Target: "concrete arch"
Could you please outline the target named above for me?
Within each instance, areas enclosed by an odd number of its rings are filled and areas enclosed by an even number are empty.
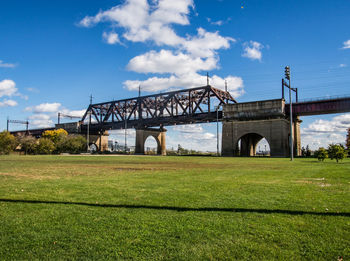
[[[244,121],[235,121],[231,122],[229,121],[223,122],[223,132],[222,139],[223,149],[222,153],[226,156],[239,156],[240,153],[238,149],[238,140],[245,135],[250,133],[254,133],[265,138],[269,144],[270,148],[270,155],[273,157],[285,157],[289,156],[289,122],[284,119],[272,119],[270,120]]]
[[[149,135],[147,136],[149,137],[145,138],[144,149],[145,149],[144,153],[147,154],[146,151],[147,153],[147,148],[146,144],[151,141],[154,141],[156,144],[156,151],[158,155],[159,149],[160,147],[161,149],[161,145],[159,139],[157,139],[156,135]]]
[[[166,155],[165,136],[166,130],[162,129],[136,129],[136,139],[135,150],[135,154],[144,154],[145,144],[146,141],[148,137],[153,136],[157,143],[157,154],[160,155]]]
[[[240,140],[241,141],[241,145],[239,151],[239,155],[242,156],[256,156],[256,152],[258,143],[263,139],[265,138],[270,147],[270,143],[268,138],[263,136],[263,135],[256,133],[247,133],[242,136],[238,138],[237,143],[237,148]]]

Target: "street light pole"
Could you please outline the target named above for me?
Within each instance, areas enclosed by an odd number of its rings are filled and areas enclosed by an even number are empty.
[[[294,152],[293,145],[293,124],[292,105],[292,98],[291,91],[297,92],[297,90],[291,87],[290,66],[286,66],[285,69],[285,77],[289,82],[289,84],[288,84],[284,81],[282,81],[282,84],[288,88],[289,90],[290,111],[290,116],[289,114],[290,120],[290,158],[292,162],[293,160],[293,150]]]
[[[127,111],[125,107],[125,127],[124,125],[125,131],[125,154],[127,151]]]
[[[89,118],[87,130],[87,152],[91,151],[90,150],[89,145],[89,135],[91,120],[91,111],[89,111],[88,114],[89,114]]]
[[[216,118],[217,126],[217,156],[219,156],[219,134],[218,136],[219,132],[219,122],[218,120],[219,116],[218,118],[219,113],[218,112],[221,105],[218,105],[216,108],[216,114],[217,118],[216,116],[217,120]]]

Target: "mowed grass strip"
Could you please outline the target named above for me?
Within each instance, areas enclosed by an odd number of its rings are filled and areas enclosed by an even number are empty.
[[[270,259],[319,260],[336,260],[341,255],[346,260],[350,258],[350,159],[338,164],[329,160],[323,163],[313,159],[297,159],[292,163],[288,159],[254,158],[174,157],[134,156],[0,156],[0,260],[29,259],[121,259],[154,260],[174,259],[178,260],[235,259],[257,260]]]

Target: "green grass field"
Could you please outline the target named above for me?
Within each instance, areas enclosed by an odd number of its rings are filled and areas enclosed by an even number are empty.
[[[294,163],[286,159],[251,158],[177,157],[131,156],[0,156],[0,260],[44,259],[49,260],[76,259],[199,260],[234,259],[257,260],[337,260],[340,255],[346,260],[350,260],[350,158],[338,164],[329,160],[323,163],[313,159],[296,159]]]

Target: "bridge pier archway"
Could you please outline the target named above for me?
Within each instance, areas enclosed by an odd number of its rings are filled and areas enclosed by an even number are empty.
[[[255,133],[248,133],[240,137],[240,138],[237,142],[237,153],[241,156],[247,157],[250,156],[255,156],[257,155],[258,145],[262,140],[266,141],[268,145],[269,149],[270,149],[269,143],[267,139],[263,136],[259,134]]]
[[[222,155],[227,156],[251,156],[255,155],[256,147],[259,141],[263,138],[265,138],[269,144],[270,148],[270,155],[273,157],[289,157],[289,121],[286,119],[272,119],[270,120],[244,121],[223,121],[222,142]],[[241,140],[242,154],[239,150],[239,141]]]
[[[164,128],[156,129],[151,128],[148,128],[144,129],[136,129],[136,139],[135,150],[135,154],[145,154],[145,143],[148,137],[151,136],[156,140],[157,146],[157,154],[160,155],[165,156],[166,154],[166,138],[165,140],[166,135],[166,131]]]

